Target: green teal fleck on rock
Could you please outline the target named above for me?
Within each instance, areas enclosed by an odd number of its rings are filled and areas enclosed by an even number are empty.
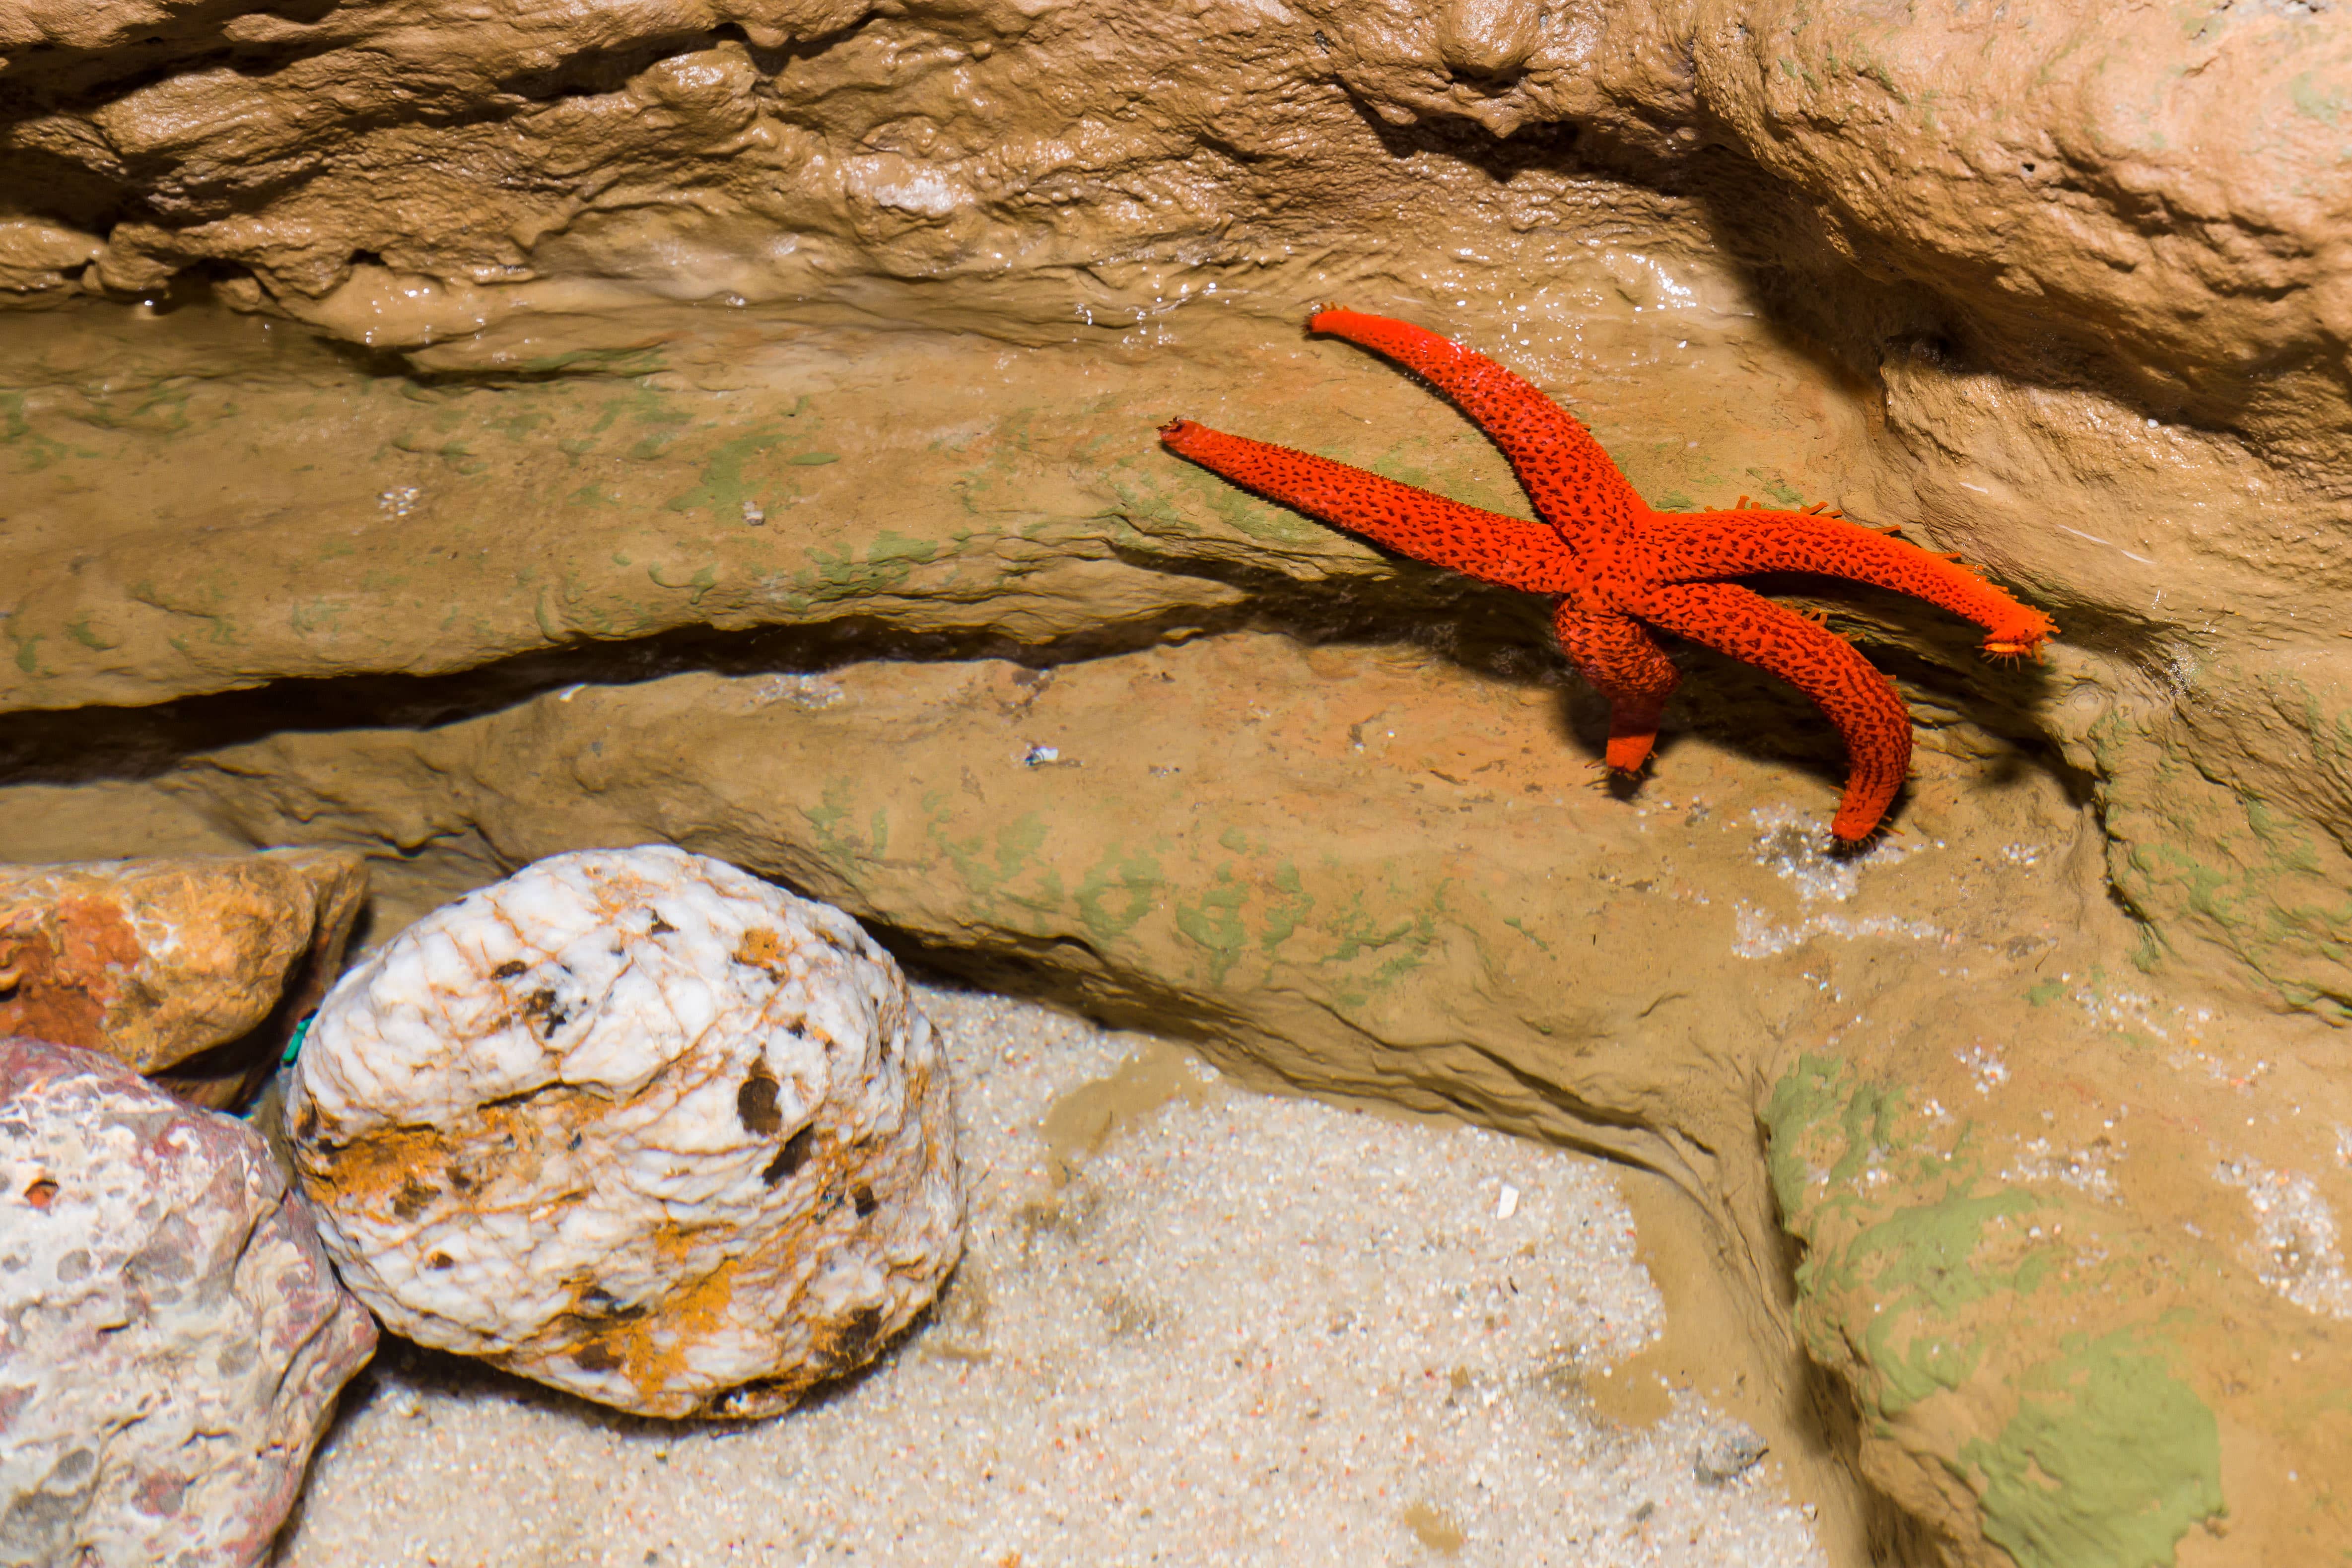
[[[1961,1462],[1981,1477],[1983,1531],[2026,1568],[2154,1568],[2175,1563],[2177,1542],[2195,1524],[2223,1512],[2218,1426],[2211,1409],[2174,1374],[2159,1342],[2127,1329],[2099,1337],[2069,1335],[2061,1355],[2032,1369],[2022,1380],[2022,1406],[1996,1441],[1974,1440],[1960,1450]]]

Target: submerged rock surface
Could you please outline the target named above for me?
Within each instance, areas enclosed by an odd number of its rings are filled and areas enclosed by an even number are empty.
[[[1759,1337],[1857,1475],[1843,1538],[1960,1563],[2299,1562],[2352,1533],[2352,1500],[2286,1479],[2342,1470],[2352,1428],[2306,1392],[2352,1376],[2338,1218],[2352,1194],[2336,1020],[2351,1017],[2352,577],[2343,559],[2352,410],[2342,374],[2352,183],[2337,130],[2351,32],[2306,5],[2094,14],[2053,0],[1947,8],[1679,0],[1602,10],[1470,0],[896,5],[845,0],[188,5],[0,5],[0,847],[21,858],[341,842],[375,857],[386,925],[559,849],[675,841],[789,880],[979,976],[1021,976],[1300,1082],[1457,1110],[1670,1170],[1706,1205]],[[1450,410],[1297,323],[1327,298],[1407,317],[1493,353],[1564,400],[1657,507],[1820,501],[1969,558],[2068,629],[2044,668],[1988,672],[1951,626],[1856,595],[1834,622],[1899,681],[1926,741],[1902,826],[1935,852],[1827,866],[1803,842],[1835,744],[1804,704],[1694,652],[1661,758],[1629,803],[1574,793],[1592,716],[1558,702],[1541,617],[1258,504],[1154,451],[1151,427],[1181,413],[1518,512],[1508,473]]]
[[[258,1135],[238,1122],[180,1103],[112,1060],[68,1045],[0,1039],[0,1560],[15,1567],[251,1568],[266,1560],[341,1386],[374,1351],[375,1322],[337,1282],[302,1197],[292,1190]]]
[[[811,1384],[859,1367],[929,1301],[960,1252],[961,1211],[947,1076],[932,1033],[893,961],[846,917],[709,858],[650,847],[553,856],[418,921],[346,977],[321,1009],[297,1065],[286,1108],[299,1166],[352,1289],[395,1330],[425,1344],[471,1354],[610,1406],[655,1416],[759,1416],[789,1407]]]

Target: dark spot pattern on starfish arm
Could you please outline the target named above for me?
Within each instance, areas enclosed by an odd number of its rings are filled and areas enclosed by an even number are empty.
[[[1874,832],[1909,774],[1910,719],[1892,683],[1838,636],[1725,578],[1770,571],[1802,571],[1870,583],[1927,601],[1985,627],[1984,651],[2001,657],[2033,656],[2058,630],[2047,616],[1948,559],[1829,513],[1748,508],[1662,514],[1644,503],[1586,428],[1522,378],[1457,343],[1408,323],[1330,307],[1314,314],[1309,329],[1341,337],[1388,357],[1437,388],[1486,433],[1510,461],[1542,522],[1494,514],[1322,457],[1175,419],[1160,432],[1168,449],[1257,494],[1413,558],[1507,587],[1557,596],[1553,630],[1570,662],[1612,703],[1607,766],[1632,772],[1649,759],[1661,715],[1680,674],[1644,624],[1671,632],[1778,674],[1809,695],[1842,731],[1851,768],[1832,832],[1851,842]]]
[[[1161,428],[1165,445],[1246,489],[1353,532],[1404,555],[1503,586],[1539,592],[1566,592],[1577,575],[1572,559],[1554,529],[1544,524],[1486,511],[1334,461],[1211,429],[1181,418]]]
[[[1586,427],[1524,379],[1458,343],[1406,323],[1338,308],[1318,311],[1308,322],[1310,331],[1341,337],[1402,364],[1440,390],[1482,428],[1510,460],[1539,516],[1560,530],[1573,549],[1581,528],[1626,525],[1646,509],[1609,455]]]

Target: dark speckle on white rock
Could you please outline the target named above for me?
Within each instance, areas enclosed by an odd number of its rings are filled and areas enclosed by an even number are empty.
[[[320,1009],[295,1071],[287,1113],[301,1178],[322,1210],[321,1231],[354,1291],[397,1332],[626,1410],[664,1416],[760,1416],[789,1407],[812,1385],[864,1364],[929,1302],[961,1252],[962,1216],[945,1062],[896,965],[848,916],[706,857],[650,847],[558,854],[426,915],[344,978]]]

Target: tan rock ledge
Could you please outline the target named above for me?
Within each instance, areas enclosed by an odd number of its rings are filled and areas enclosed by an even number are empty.
[[[1422,653],[1234,634],[1036,672],[1006,663],[851,664],[816,676],[702,674],[560,692],[445,727],[291,734],[191,759],[151,787],[251,836],[425,847],[383,868],[388,922],[507,863],[575,846],[667,840],[774,874],[971,972],[1048,986],[1099,1014],[1190,1032],[1234,1067],[1331,1092],[1375,1095],[1608,1152],[1672,1176],[1716,1218],[1716,1246],[1800,1410],[1811,1360],[1846,1390],[1811,1416],[1845,1434],[1864,1477],[1963,1562],[2059,1563],[2073,1542],[2154,1562],[2191,1529],[2233,1562],[2284,1561],[2341,1530],[2329,1493],[2284,1479],[2329,1473],[2347,1436],[2326,1418],[2276,1418],[2339,1379],[2352,1348],[2334,1326],[2343,1266],[2327,1217],[2343,1198],[2333,1139],[2352,1111],[2326,1072],[2328,1030],[2160,992],[2115,959],[2132,935],[2104,891],[2095,831],[2053,780],[2005,756],[1926,750],[1901,836],[1856,862],[1818,852],[1834,779],[1694,737],[1676,739],[1631,800],[1592,789],[1552,687],[1482,678]]]

